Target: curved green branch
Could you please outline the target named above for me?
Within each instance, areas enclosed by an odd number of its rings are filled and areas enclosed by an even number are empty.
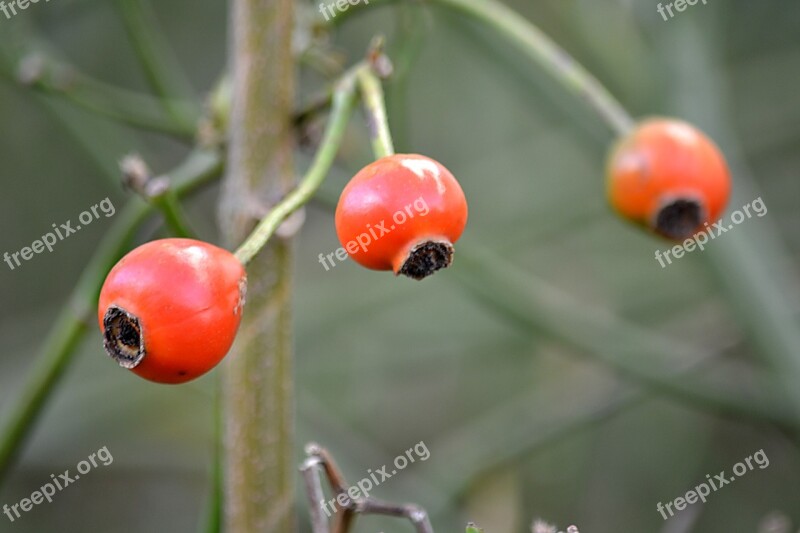
[[[623,107],[601,83],[569,54],[532,23],[499,1],[493,0],[426,0],[432,4],[440,5],[462,13],[493,29],[507,39],[525,55],[553,75],[556,80],[592,107],[605,122],[619,135],[625,135],[631,128],[634,121]],[[337,25],[356,13],[377,5],[393,3],[399,0],[373,0],[368,4],[359,4],[331,19],[328,24]]]
[[[286,218],[310,200],[326,177],[334,161],[354,107],[356,78],[359,72],[370,67],[360,64],[343,76],[334,89],[331,113],[321,144],[310,167],[298,186],[268,213],[234,253],[243,264],[248,264],[264,246]]]
[[[358,80],[361,91],[362,99],[367,118],[367,122],[373,153],[377,159],[395,154],[394,145],[389,127],[383,90],[380,80],[372,68],[363,68],[358,71]]]

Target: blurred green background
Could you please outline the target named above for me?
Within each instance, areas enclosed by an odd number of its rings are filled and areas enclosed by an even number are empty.
[[[771,311],[784,308],[782,319],[798,325],[798,256],[800,245],[800,3],[789,0],[727,0],[698,4],[665,23],[650,0],[505,0],[587,65],[636,117],[661,113],[689,119],[719,142],[733,165],[736,192],[728,213],[761,195],[769,211],[662,270],[653,254],[668,245],[615,218],[605,203],[603,171],[611,134],[589,109],[496,35],[460,15],[425,3],[376,9],[349,19],[331,34],[330,47],[355,63],[375,33],[385,34],[399,73],[386,89],[398,151],[420,152],[439,159],[459,178],[470,202],[470,220],[461,244],[467,253],[482,249],[501,265],[493,277],[510,265],[520,271],[520,299],[527,278],[543,280],[587,304],[606,309],[664,338],[718,353],[700,375],[748,395],[767,392],[780,398],[780,385],[754,380],[767,365]],[[776,511],[800,529],[800,456],[797,436],[764,420],[732,415],[657,390],[620,402],[635,383],[553,332],[515,320],[475,289],[487,273],[457,256],[453,268],[420,283],[362,269],[349,260],[326,272],[317,256],[339,248],[329,205],[352,174],[371,159],[363,122],[358,114],[336,168],[323,187],[323,201],[310,206],[296,249],[297,458],[309,439],[329,447],[353,483],[423,440],[432,454],[381,485],[372,495],[394,501],[413,501],[428,509],[437,532],[458,532],[472,519],[492,533],[526,531],[536,516],[560,526],[576,523],[582,532],[755,532]],[[0,514],[0,532],[197,532],[204,518],[213,441],[213,397],[217,372],[184,386],[158,386],[121,370],[105,356],[95,327],[52,398],[13,471],[0,488],[0,504],[13,504],[105,445],[115,462],[95,470],[12,524]],[[0,252],[14,252],[108,196],[119,210],[127,195],[116,180],[116,161],[137,150],[158,173],[171,169],[186,155],[187,147],[164,136],[140,132],[73,108],[60,97],[45,96],[4,77],[0,83],[0,228]],[[0,421],[32,368],[42,339],[112,218],[102,218],[13,271],[0,263]],[[10,21],[0,15],[0,47],[8,46],[13,25],[30,26],[64,60],[100,80],[144,92],[147,86],[112,1],[56,0],[33,5]],[[227,7],[223,2],[176,0],[152,5],[199,98],[209,91],[225,66]],[[666,522],[655,509],[762,448],[771,461]],[[205,239],[216,241],[216,187],[210,187],[186,202],[194,226]],[[355,531],[412,531],[410,524],[364,517]],[[299,102],[320,91],[326,80],[303,67]],[[141,232],[140,241],[165,234],[156,218]],[[305,502],[300,499],[301,530],[308,531]],[[307,165],[310,149],[298,156],[299,171]],[[317,6],[301,3],[305,14],[313,17]],[[800,344],[781,356],[800,357]],[[766,311],[754,293],[775,305]],[[676,348],[674,366],[687,362]]]

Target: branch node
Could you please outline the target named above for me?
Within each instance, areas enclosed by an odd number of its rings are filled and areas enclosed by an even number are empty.
[[[21,59],[17,71],[17,78],[18,82],[25,86],[32,86],[40,82],[43,78],[46,72],[46,64],[44,56],[39,53],[30,53]]]
[[[122,174],[122,183],[124,187],[141,195],[145,195],[145,191],[151,179],[151,171],[142,157],[138,154],[132,153],[124,157],[119,164]]]

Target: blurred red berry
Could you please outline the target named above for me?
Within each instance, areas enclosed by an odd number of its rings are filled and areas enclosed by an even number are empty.
[[[705,224],[717,221],[722,215],[730,195],[731,179],[724,157],[717,146],[701,132],[688,123],[676,119],[654,118],[641,123],[614,148],[608,163],[607,178],[609,200],[614,209],[624,218],[645,226],[669,239],[682,240],[704,229]]]

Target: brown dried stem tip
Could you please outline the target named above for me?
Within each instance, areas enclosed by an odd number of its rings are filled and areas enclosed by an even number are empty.
[[[367,495],[353,498],[350,497],[352,487],[348,485],[329,452],[324,448],[315,443],[309,443],[305,449],[307,457],[300,469],[306,482],[306,494],[310,508],[313,533],[348,533],[357,515],[380,515],[404,518],[410,521],[417,533],[434,533],[426,511],[420,506],[413,504],[396,504],[379,500]],[[326,503],[321,482],[323,473],[327,479],[336,496]],[[335,513],[333,528],[331,528],[328,519],[331,512]],[[331,510],[323,509],[325,505],[331,505]],[[341,503],[341,497],[345,497],[346,504]]]
[[[103,321],[104,330],[103,335],[105,352],[122,367],[128,369],[135,368],[143,359],[145,355],[145,346],[140,324],[138,318],[117,306],[110,306],[105,313]]]
[[[122,182],[125,187],[141,195],[144,195],[145,190],[152,176],[152,173],[144,160],[139,154],[129,154],[120,161],[120,169],[122,173]]]
[[[426,241],[416,245],[411,249],[397,274],[401,274],[416,280],[421,280],[441,269],[448,267],[452,263],[454,251],[453,245],[449,241],[444,240],[440,241]]]

